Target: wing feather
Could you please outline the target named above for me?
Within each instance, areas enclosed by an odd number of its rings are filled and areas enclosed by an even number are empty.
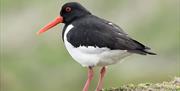
[[[106,47],[112,50],[126,50],[133,53],[144,54],[142,55],[151,54],[156,54],[154,53],[146,51],[150,49],[150,48],[135,40],[128,36],[128,34],[123,31],[120,27],[115,24],[111,23],[112,24],[107,24],[111,22],[109,22],[100,18],[94,16],[90,16],[89,18],[87,17],[78,21],[74,22],[77,26],[73,28],[73,30],[68,33],[68,41],[70,41],[75,47],[84,46],[89,46],[102,47]],[[77,25],[78,24],[80,25]]]

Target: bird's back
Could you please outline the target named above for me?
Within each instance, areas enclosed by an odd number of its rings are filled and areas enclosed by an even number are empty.
[[[72,30],[68,32],[67,37],[67,41],[68,41],[75,47],[84,46],[86,47],[91,46],[95,47],[104,48],[104,47],[112,50],[127,50],[128,52],[141,54],[145,55],[146,54],[153,54],[155,53],[148,52],[149,48],[145,46],[139,42],[131,38],[118,26],[110,22],[92,15],[87,15],[89,16],[83,17],[71,23],[74,26]]]

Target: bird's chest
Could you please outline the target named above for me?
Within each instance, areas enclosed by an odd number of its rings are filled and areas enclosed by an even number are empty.
[[[88,46],[88,43],[86,46],[82,45],[79,43],[73,43],[76,44],[78,45],[72,45],[74,44],[71,42],[78,42],[80,41],[68,41],[68,37],[67,35],[71,32],[74,27],[73,25],[68,25],[64,33],[64,36],[63,37],[65,46],[69,53],[72,57],[72,58],[83,66],[87,67],[90,66],[104,66],[116,63],[117,62],[124,57],[128,55],[129,54],[125,51],[119,50],[110,50],[109,48],[103,47],[100,48],[95,46]],[[70,34],[69,36],[72,37]],[[82,36],[80,37],[81,39],[82,37]],[[79,38],[79,37],[75,37],[78,38]]]
[[[75,35],[76,32],[72,33],[74,34],[69,34],[74,30],[71,30],[75,27],[72,25],[68,25],[65,30],[63,36],[65,46],[69,53],[72,57],[72,58],[83,66],[95,66],[98,62],[99,58],[98,53],[99,55],[102,51],[103,50],[98,50],[94,47],[90,47],[80,46],[83,41],[74,41],[74,39],[77,40],[79,39],[82,40],[82,35],[80,36],[79,34],[79,37],[76,33]],[[70,37],[72,39],[67,39]]]

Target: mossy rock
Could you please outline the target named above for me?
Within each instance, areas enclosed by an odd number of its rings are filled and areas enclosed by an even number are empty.
[[[150,83],[143,83],[136,85],[133,84],[123,85],[120,87],[116,88],[104,89],[100,91],[180,91],[180,77],[175,77],[174,80],[167,82],[163,81],[165,82],[159,83],[154,83],[156,84]]]

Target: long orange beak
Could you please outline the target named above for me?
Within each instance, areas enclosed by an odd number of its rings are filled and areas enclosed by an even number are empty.
[[[56,19],[46,25],[37,32],[37,35],[39,35],[44,32],[45,32],[51,28],[57,25],[58,24],[63,22],[63,17],[62,16],[58,16],[57,18],[56,16]]]

